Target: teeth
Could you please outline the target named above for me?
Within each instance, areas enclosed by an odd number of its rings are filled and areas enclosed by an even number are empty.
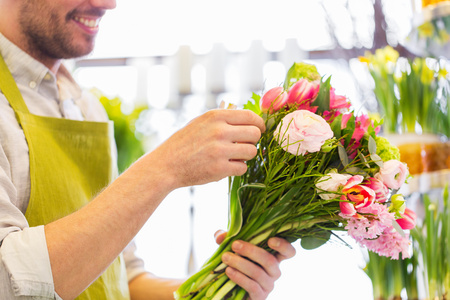
[[[99,23],[100,19],[89,19],[81,17],[74,17],[74,20],[88,27],[93,28],[97,27]]]

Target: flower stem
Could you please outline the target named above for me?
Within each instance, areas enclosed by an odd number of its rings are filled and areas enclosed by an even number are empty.
[[[222,300],[236,285],[235,283],[230,280],[225,284],[223,285],[217,293],[212,299],[213,300]]]

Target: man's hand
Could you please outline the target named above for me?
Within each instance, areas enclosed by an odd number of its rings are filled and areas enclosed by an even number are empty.
[[[266,299],[274,287],[275,281],[282,275],[279,266],[281,261],[291,258],[295,255],[295,249],[287,240],[280,238],[274,237],[268,240],[269,247],[277,252],[272,254],[261,248],[247,242],[241,241],[236,241],[231,245],[234,252],[227,252],[222,256],[222,260],[227,266],[226,273],[229,278],[248,292],[251,300],[259,300]],[[216,242],[220,244],[225,238],[227,232],[219,231],[215,233]]]
[[[219,109],[209,111],[191,121],[150,154],[151,161],[160,165],[161,170],[166,176],[166,183],[170,183],[173,189],[181,187],[202,184],[220,180],[229,176],[238,176],[244,174],[247,169],[245,161],[252,159],[257,153],[256,144],[265,128],[264,122],[260,116],[248,110],[236,110]]]

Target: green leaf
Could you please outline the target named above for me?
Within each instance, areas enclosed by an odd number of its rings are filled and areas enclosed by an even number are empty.
[[[383,165],[383,161],[379,155],[375,154],[370,154],[371,159],[381,168],[382,168],[384,164]]]
[[[260,102],[261,96],[257,94],[253,93],[252,92],[252,96],[250,100],[245,104],[244,104],[243,108],[246,109],[250,110],[254,112],[259,115],[261,114]]]
[[[243,221],[242,208],[239,195],[239,189],[241,181],[241,176],[235,176],[232,180],[232,186],[230,192],[229,206],[228,225],[228,231],[227,238],[230,238],[238,234],[242,226]]]
[[[363,154],[360,152],[358,152],[358,156],[368,169],[369,167],[370,169],[370,166],[367,161]]]
[[[330,92],[331,86],[330,82],[332,77],[328,77],[328,79],[320,84],[319,92],[317,97],[313,103],[312,102],[312,106],[318,106],[317,114],[321,114],[326,111],[330,110]]]
[[[312,250],[317,248],[323,245],[330,239],[331,233],[332,232],[327,231],[323,231],[313,236],[315,237],[310,236],[304,237],[301,240],[301,245],[303,249],[308,250]]]
[[[348,165],[349,161],[349,159],[345,149],[343,147],[339,146],[338,148],[338,152],[341,162],[345,168]]]
[[[376,154],[377,152],[377,147],[375,139],[371,136],[369,136],[368,149],[370,154]]]
[[[334,136],[336,139],[340,139],[341,137],[342,115],[340,115],[335,118],[330,126],[334,134]]]
[[[287,90],[296,82],[300,79],[304,78],[310,81],[320,80],[320,75],[315,65],[305,63],[301,62],[297,62],[299,63],[294,63],[288,71],[285,78],[284,85],[284,89]]]
[[[343,134],[345,137],[345,146],[347,146],[350,144],[351,140],[352,137],[355,130],[356,124],[355,118],[354,114],[352,114],[343,130]]]

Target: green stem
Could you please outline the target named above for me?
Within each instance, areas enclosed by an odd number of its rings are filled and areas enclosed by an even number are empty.
[[[209,298],[214,295],[214,294],[228,279],[229,278],[225,275],[223,273],[221,277],[219,278],[207,289],[206,296],[207,297]]]
[[[222,300],[236,285],[235,283],[231,281],[227,281],[227,283],[221,287],[219,291],[217,293],[211,300]]]

